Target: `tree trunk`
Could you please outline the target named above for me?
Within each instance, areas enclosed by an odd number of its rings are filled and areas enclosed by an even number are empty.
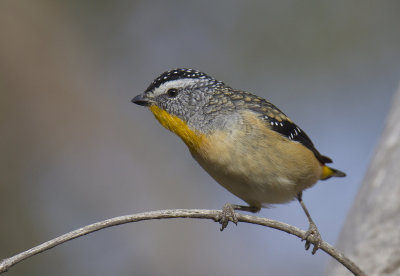
[[[355,199],[354,204],[346,220],[336,247],[341,250],[369,275],[400,275],[400,151],[400,87],[394,96],[383,134],[368,169],[358,194]],[[351,275],[343,266],[333,260],[327,267],[326,275]]]

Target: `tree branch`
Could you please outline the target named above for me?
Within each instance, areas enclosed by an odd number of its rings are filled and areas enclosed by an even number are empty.
[[[176,218],[188,218],[211,219],[217,222],[222,211],[218,210],[184,209],[178,209],[174,210],[164,210],[140,213],[136,214],[116,217],[88,225],[60,236],[39,245],[9,258],[5,259],[0,262],[0,274],[5,272],[11,267],[24,260],[54,247],[68,241],[93,232],[106,228],[118,225],[145,220]],[[305,231],[293,226],[277,221],[269,219],[236,213],[239,222],[243,222],[260,225],[280,230],[303,239]],[[359,267],[344,255],[329,244],[322,241],[320,249],[326,252],[343,265],[355,275],[366,275]]]

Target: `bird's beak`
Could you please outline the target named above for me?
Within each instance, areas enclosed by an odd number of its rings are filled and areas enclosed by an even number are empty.
[[[132,103],[133,103],[143,106],[150,106],[153,102],[143,93],[138,95],[132,99]]]

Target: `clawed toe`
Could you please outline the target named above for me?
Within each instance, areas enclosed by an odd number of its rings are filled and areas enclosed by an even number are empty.
[[[235,212],[234,206],[232,204],[226,203],[228,204],[225,204],[222,210],[216,220],[217,221],[221,224],[220,232],[221,231],[223,231],[227,226],[229,222],[230,221],[231,221],[236,224],[238,223],[238,219]]]
[[[315,245],[314,246],[312,252],[313,256],[319,248],[320,248],[322,240],[318,230],[315,224],[316,223],[310,223],[309,228],[305,234],[302,240],[306,240],[305,247],[306,251],[307,250],[309,249],[311,244]]]

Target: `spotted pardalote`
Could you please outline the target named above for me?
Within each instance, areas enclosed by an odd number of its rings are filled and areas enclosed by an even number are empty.
[[[226,204],[221,221],[223,229],[230,220],[235,220],[233,209],[257,212],[261,208],[270,204],[284,203],[298,198],[309,220],[310,226],[305,236],[307,250],[312,242],[314,246],[313,254],[317,250],[320,243],[320,235],[302,200],[302,191],[312,186],[319,180],[323,180],[333,177],[344,177],[344,173],[325,164],[333,162],[330,158],[320,154],[306,133],[273,104],[262,98],[245,91],[235,89],[201,72],[190,69],[175,69],[163,73],[151,83],[143,93],[133,98],[132,102],[148,107],[158,121],[166,128],[179,136],[187,146],[194,159],[222,186],[246,202],[248,206]]]

